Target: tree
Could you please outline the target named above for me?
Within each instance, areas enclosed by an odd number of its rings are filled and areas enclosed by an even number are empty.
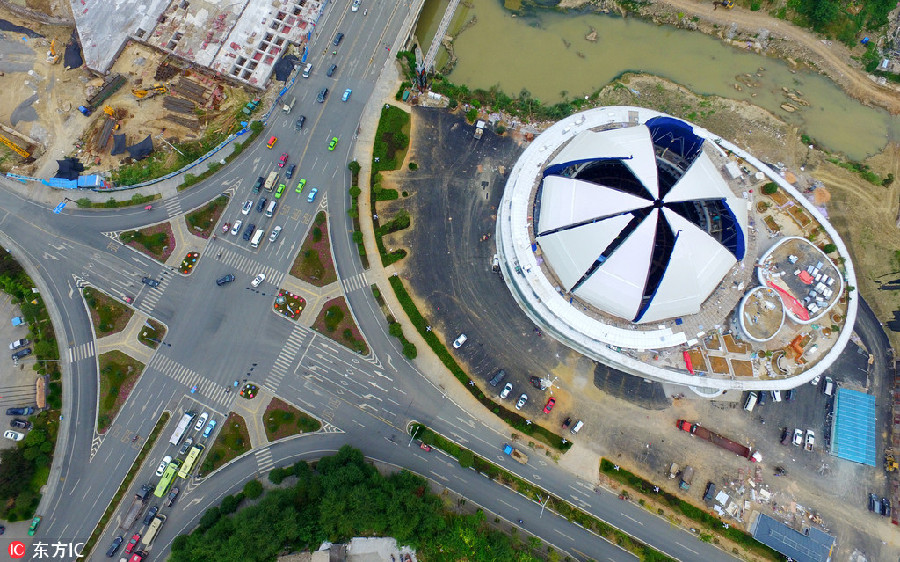
[[[5,499],[13,499],[18,495],[20,491],[28,487],[28,484],[34,472],[34,465],[24,454],[24,450],[19,448],[13,448],[11,449],[4,449],[0,454],[0,498]]]
[[[467,449],[462,449],[458,457],[459,463],[461,467],[466,468],[473,466],[474,462],[474,456],[473,452]]]
[[[264,490],[262,483],[258,479],[253,479],[245,484],[243,490],[243,494],[248,498],[252,500],[257,498],[261,496]]]
[[[763,186],[762,191],[764,194],[771,195],[777,192],[778,188],[777,184],[773,182],[770,182]]]
[[[828,244],[824,245],[823,250],[826,254],[835,252],[839,249],[838,248],[835,244]]]

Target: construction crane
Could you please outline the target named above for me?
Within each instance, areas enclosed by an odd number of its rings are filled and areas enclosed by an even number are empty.
[[[30,155],[30,153],[20,147],[10,139],[4,135],[0,134],[0,143],[2,143],[18,154],[24,158],[28,158]]]
[[[138,99],[143,99],[152,97],[159,94],[164,94],[168,92],[167,87],[162,85],[157,84],[151,88],[143,89],[133,89],[132,92]]]
[[[50,48],[47,54],[47,62],[52,63],[50,64],[55,64],[59,61],[60,57],[56,50],[55,45],[55,39],[51,41]]]

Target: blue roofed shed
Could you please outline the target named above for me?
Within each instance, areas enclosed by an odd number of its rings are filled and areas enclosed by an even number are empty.
[[[821,530],[810,526],[804,532],[800,532],[764,514],[759,514],[750,526],[751,535],[760,542],[772,548],[796,562],[825,562],[830,561],[835,538]]]
[[[867,465],[876,466],[877,455],[876,424],[875,414],[876,404],[874,396],[850,389],[840,388],[837,393],[835,401],[832,435],[831,453],[840,458]]]

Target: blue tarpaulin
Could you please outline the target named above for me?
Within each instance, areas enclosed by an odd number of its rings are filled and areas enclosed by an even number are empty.
[[[831,453],[840,458],[871,466],[876,466],[877,457],[876,420],[875,416],[876,404],[875,397],[855,390],[840,388],[837,393],[835,401]]]

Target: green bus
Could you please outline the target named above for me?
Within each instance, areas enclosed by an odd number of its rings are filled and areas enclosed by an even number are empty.
[[[187,478],[189,475],[203,449],[203,445],[197,445],[192,447],[178,473],[179,478]]]
[[[163,475],[154,492],[155,496],[161,498],[167,493],[177,473],[179,462],[176,460],[169,463],[165,469]]]

